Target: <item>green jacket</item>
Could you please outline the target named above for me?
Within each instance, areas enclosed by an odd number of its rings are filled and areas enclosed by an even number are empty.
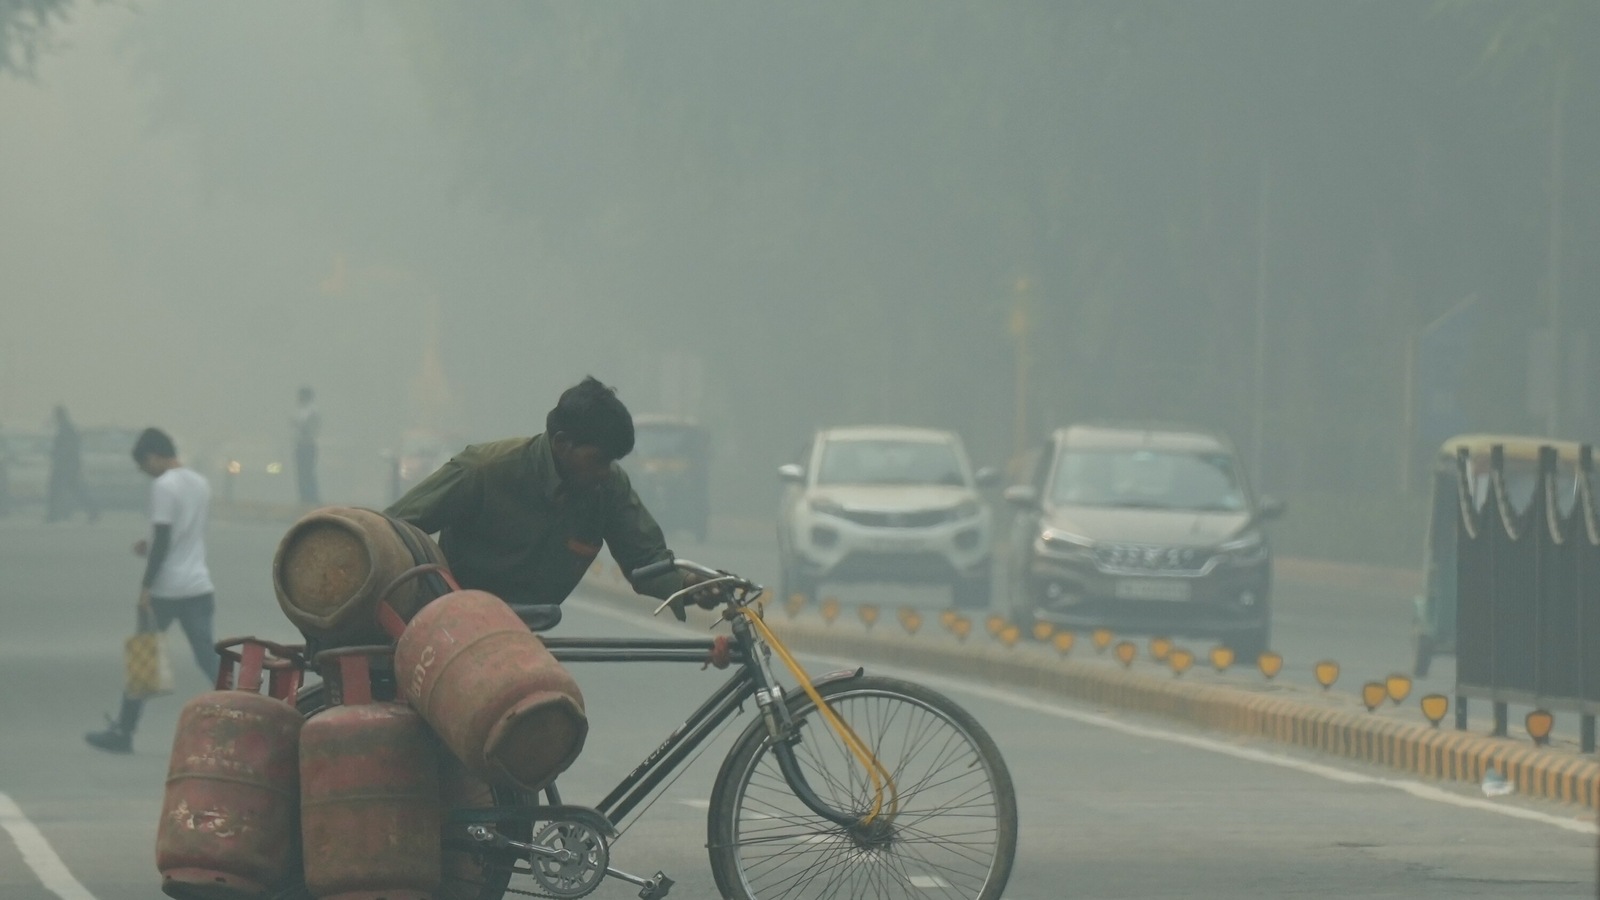
[[[463,587],[488,591],[513,604],[560,604],[577,585],[605,544],[624,573],[673,556],[655,519],[647,512],[622,469],[613,462],[608,479],[579,493],[568,489],[558,474],[547,437],[540,435],[471,445],[393,504],[386,513],[437,535],[454,576]],[[673,572],[633,585],[636,591],[663,599],[683,586],[682,575]]]

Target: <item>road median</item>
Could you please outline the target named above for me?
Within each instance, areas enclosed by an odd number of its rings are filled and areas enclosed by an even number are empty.
[[[1211,730],[1257,738],[1384,767],[1423,778],[1481,784],[1490,771],[1498,771],[1519,795],[1579,805],[1600,812],[1600,763],[1568,746],[1537,746],[1531,742],[1432,726],[1366,709],[1345,692],[1315,691],[1280,683],[1212,677],[1205,681],[1178,677],[1168,670],[1139,671],[1105,662],[1099,657],[1076,658],[1024,640],[1011,647],[1003,642],[960,639],[939,630],[939,622],[924,622],[911,634],[891,617],[873,626],[854,621],[787,617],[778,609],[767,617],[774,630],[795,650],[846,657],[1044,691],[1101,707],[1161,716]],[[649,609],[612,567],[597,567],[586,580],[606,600],[627,610]],[[1077,643],[1073,654],[1093,654],[1086,640]]]

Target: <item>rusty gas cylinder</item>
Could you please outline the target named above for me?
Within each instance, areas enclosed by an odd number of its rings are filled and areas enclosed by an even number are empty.
[[[381,643],[388,637],[374,616],[383,593],[399,574],[422,562],[443,563],[444,558],[436,543],[415,527],[372,510],[353,507],[326,507],[311,511],[292,525],[280,541],[272,564],[273,584],[281,609],[309,640],[324,648]],[[419,578],[392,592],[387,601],[402,618],[408,620],[415,611],[439,594]]]
[[[319,653],[317,661],[340,704],[313,715],[302,728],[300,751],[301,818],[305,887],[318,900],[429,900],[441,877],[439,751],[421,716],[401,703],[373,701],[367,654],[390,652],[388,648],[356,647]]]
[[[286,648],[249,638],[219,641],[221,661],[216,689],[191,699],[181,711],[173,746],[157,835],[156,856],[165,894],[181,900],[236,900],[265,897],[297,875],[295,864],[299,790],[297,754],[303,719],[291,704],[298,681],[298,662]],[[264,671],[271,671],[271,696],[260,695]]]
[[[406,627],[395,648],[395,672],[402,696],[417,709],[469,771],[494,783],[509,782],[534,791],[545,786],[576,760],[588,731],[581,693],[570,674],[505,603],[486,591],[460,590],[438,598],[418,612]]]

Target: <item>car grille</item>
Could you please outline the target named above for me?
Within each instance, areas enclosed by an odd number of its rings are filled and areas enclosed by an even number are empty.
[[[835,514],[839,517],[858,524],[875,527],[907,528],[926,527],[940,524],[954,518],[954,510],[920,510],[900,512],[888,512],[853,510],[845,509]]]
[[[1157,545],[1111,544],[1095,548],[1095,562],[1102,568],[1123,571],[1158,572],[1197,572],[1203,569],[1211,557],[1211,553],[1201,548],[1170,547]]]

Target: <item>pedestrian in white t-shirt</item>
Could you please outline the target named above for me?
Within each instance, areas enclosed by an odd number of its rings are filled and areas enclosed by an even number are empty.
[[[220,661],[213,645],[214,588],[207,565],[204,539],[211,494],[209,485],[202,475],[182,465],[170,436],[158,429],[148,427],[137,439],[132,454],[137,467],[152,478],[149,508],[152,538],[136,542],[134,552],[147,560],[137,606],[137,630],[164,632],[174,620],[178,621],[190,645],[196,663],[209,680],[215,681]],[[131,753],[131,740],[145,700],[124,695],[119,716],[108,720],[107,728],[84,736],[91,745],[110,752]]]

